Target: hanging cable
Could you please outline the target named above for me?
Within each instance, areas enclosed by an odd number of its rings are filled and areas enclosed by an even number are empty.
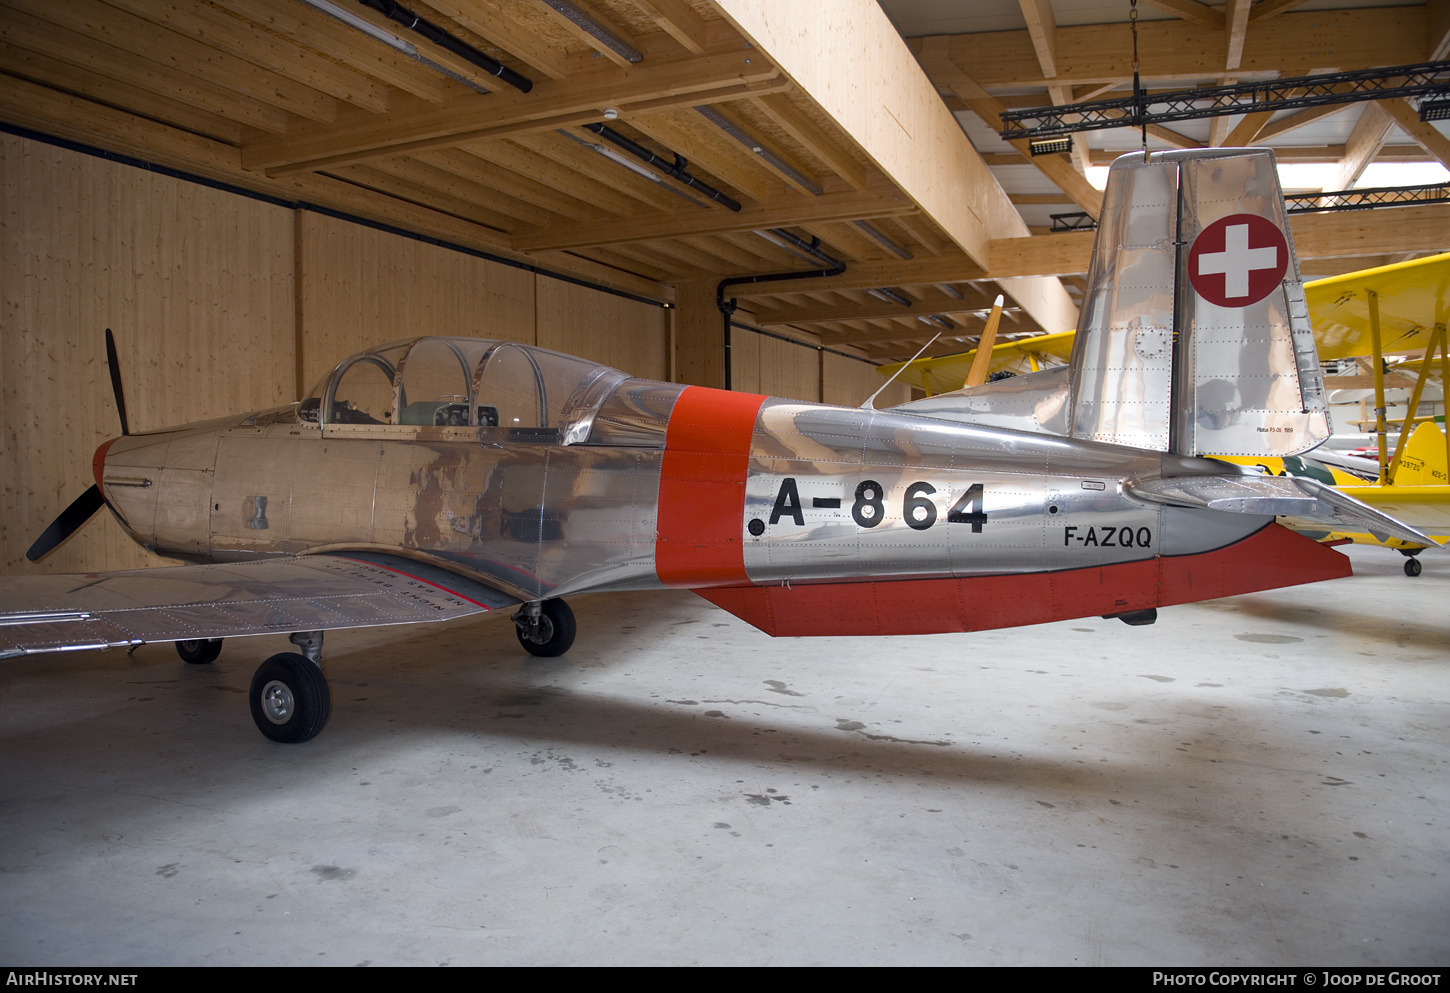
[[[1147,154],[1146,109],[1143,98],[1139,72],[1138,33],[1138,0],[1130,0],[1130,21],[1133,51],[1133,89],[1134,115],[1139,121],[1143,156],[1146,162]]]

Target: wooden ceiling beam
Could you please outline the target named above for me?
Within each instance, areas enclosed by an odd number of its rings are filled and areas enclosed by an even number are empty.
[[[727,21],[768,58],[901,189],[902,194],[945,233],[969,258],[980,260],[992,238],[1026,233],[1025,226],[876,0],[837,0],[827,18],[813,4],[782,4],[774,0],[711,0]],[[1013,297],[1046,327],[1066,330],[1076,319],[1076,307],[1056,280],[1028,280],[1011,286]]]
[[[734,212],[721,208],[664,214],[648,217],[635,216],[627,221],[615,219],[589,224],[572,224],[514,236],[515,250],[526,252],[644,241],[688,235],[782,227],[815,222],[890,215],[914,210],[914,206],[888,185],[858,193],[853,191],[803,198],[794,194],[778,194]]]
[[[551,79],[561,79],[567,76],[564,53],[533,32],[517,23],[504,5],[494,0],[428,0],[430,6]]]
[[[251,23],[218,8],[198,3],[184,3],[179,0],[106,0],[109,4],[196,41],[239,57],[360,108],[375,113],[384,113],[388,108],[388,86],[351,68],[267,31],[258,31]]]
[[[970,77],[960,65],[946,54],[946,45],[925,45],[921,52],[922,63],[938,85],[948,87],[969,105],[976,114],[994,130],[1002,130],[1001,112],[1005,109]],[[1063,155],[1049,155],[1031,156],[1026,139],[1010,142],[1020,153],[1028,157],[1033,165],[1095,219],[1100,215],[1103,193],[1093,187],[1073,166],[1068,157]]]
[[[658,184],[654,183],[586,148],[565,135],[548,131],[539,133],[512,135],[508,141],[476,141],[459,146],[474,151],[496,145],[501,147],[516,145],[555,164],[563,173],[545,167],[538,174],[543,182],[556,182],[566,192],[582,184],[595,184],[626,198],[624,209],[616,212],[630,214],[637,212],[641,203],[655,210],[667,211],[678,206],[682,201]],[[612,195],[601,201],[601,205],[619,203],[618,198]],[[575,175],[572,188],[565,178],[571,172]],[[591,144],[599,142],[591,134]]]
[[[563,29],[581,43],[623,69],[629,69],[633,65],[626,57],[547,3],[537,4],[537,9],[548,15],[555,25]],[[574,7],[601,28],[627,45],[638,50],[639,46],[633,36],[584,0],[569,0]]]
[[[176,100],[258,130],[281,134],[291,123],[285,111],[264,102],[206,85],[186,73],[148,61],[139,61],[122,49],[84,34],[59,27],[18,10],[7,10],[0,20],[0,41],[42,54],[96,76],[102,85],[109,80],[122,81],[168,99]]]
[[[1297,255],[1302,259],[1351,255],[1375,255],[1407,251],[1442,251],[1450,247],[1450,204],[1433,204],[1360,211],[1332,212],[1294,215],[1290,221]],[[1025,275],[1076,273],[1087,272],[1096,232],[1074,232],[994,241],[989,278],[999,279]]]
[[[954,329],[945,329],[933,323],[929,324],[915,320],[910,323],[888,328],[875,328],[867,330],[829,333],[820,328],[823,344],[838,345],[856,345],[894,343],[913,343],[924,342],[940,334],[942,341],[965,339],[969,340],[979,338],[984,322],[975,321],[964,327],[961,321],[953,321],[959,325]],[[950,351],[963,351],[963,345],[959,345]]]
[[[417,153],[411,157],[425,164],[461,177],[489,190],[518,200],[553,215],[577,220],[598,219],[601,209],[594,203],[557,192],[546,185],[464,151],[455,149],[441,149]]]
[[[1426,14],[1423,6],[1286,13],[1257,23],[1245,39],[1239,74],[1275,73],[1288,76],[1308,74],[1326,67],[1326,51],[1334,68],[1348,70],[1423,62],[1426,51]],[[1042,73],[1027,30],[945,36],[950,57],[971,67],[971,77],[984,88],[1044,87],[1052,83],[1087,85],[1131,79],[1132,43],[1130,32],[1120,23],[1057,27],[1057,77],[1049,81]],[[1144,68],[1154,81],[1201,80],[1223,74],[1224,32],[1179,19],[1139,23],[1140,50],[1152,52],[1152,62]],[[917,37],[907,43],[918,53],[931,39]]]
[[[771,84],[779,71],[760,55],[747,61],[737,50],[634,67],[627,71],[606,65],[573,74],[565,80],[542,80],[527,94],[510,90],[481,95],[471,93],[434,108],[400,114],[390,114],[322,128],[309,127],[279,138],[263,138],[243,146],[244,167],[278,175],[483,138],[565,126],[600,119],[606,107],[626,113],[748,96],[750,84]]]
[[[7,8],[26,13],[54,25],[107,43],[129,54],[131,63],[143,59],[194,78],[197,85],[229,91],[312,121],[327,124],[338,119],[338,100],[292,78],[280,76],[253,63],[103,3],[85,0],[56,4],[47,0],[7,0]]]
[[[1308,0],[1257,0],[1249,16],[1250,23],[1256,23],[1278,15],[1302,5]]]
[[[119,80],[98,76],[94,73],[44,54],[23,49],[9,43],[0,43],[0,71],[95,101],[122,105],[139,115],[238,147],[246,133],[245,125],[218,114]]]
[[[1224,29],[1226,54],[1224,68],[1230,72],[1237,71],[1240,67],[1243,57],[1252,0],[1228,0],[1224,13]]]
[[[831,289],[835,291],[899,286],[913,284],[957,283],[984,278],[984,271],[965,256],[919,259],[907,261],[893,260],[850,266],[845,273],[831,278]],[[732,297],[749,298],[817,290],[821,288],[817,279],[808,278],[738,286],[731,289]]]
[[[1365,106],[1338,159],[1339,168],[1330,190],[1345,190],[1353,187],[1369,164],[1379,155],[1393,125],[1393,121],[1384,108],[1375,102]]]
[[[689,51],[696,54],[704,52],[707,44],[706,21],[684,0],[633,0],[634,4],[657,25]]]
[[[760,159],[690,107],[661,112],[623,116],[626,122],[672,153],[681,155],[688,160],[692,171],[711,174],[749,199],[760,200],[779,192],[782,184]]]
[[[422,66],[405,55],[302,3],[277,4],[266,0],[213,0],[217,5],[238,15],[250,23],[333,58],[366,75],[431,103],[441,103],[461,92],[460,85]]]
[[[864,191],[868,182],[867,169],[860,165],[851,154],[833,139],[802,110],[796,106],[789,94],[779,93],[751,99],[754,105],[854,189]]]
[[[1224,12],[1194,0],[1142,0],[1145,4],[1172,14],[1192,23],[1217,31],[1223,30],[1225,26],[1225,16]]]
[[[1450,170],[1450,140],[1432,124],[1420,121],[1418,112],[1402,99],[1389,99],[1376,102],[1402,131],[1445,167]]]
[[[1255,140],[1259,143],[1264,143],[1299,129],[1323,118],[1345,110],[1345,105],[1326,105],[1319,107],[1313,107],[1298,111],[1262,127],[1257,133]]]

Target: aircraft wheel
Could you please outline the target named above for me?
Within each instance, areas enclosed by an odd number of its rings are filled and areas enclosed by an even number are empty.
[[[1404,563],[1403,568],[1406,575],[1410,577],[1416,577],[1420,575],[1422,571],[1422,565],[1418,559],[1413,557],[1408,557]]]
[[[266,660],[255,672],[250,689],[250,708],[255,723],[264,736],[274,741],[285,743],[301,743],[311,739],[321,732],[330,715],[330,690],[319,666],[301,655],[290,653],[279,653]]]
[[[219,656],[223,642],[221,638],[207,640],[190,640],[176,641],[175,646],[178,654],[183,661],[189,664],[208,664],[214,661]]]
[[[576,635],[576,622],[571,608],[561,599],[551,599],[542,602],[537,626],[516,625],[516,634],[521,645],[531,654],[538,657],[558,657],[567,652],[572,645]]]

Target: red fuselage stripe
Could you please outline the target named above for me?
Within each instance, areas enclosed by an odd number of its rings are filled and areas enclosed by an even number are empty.
[[[746,482],[753,432],[765,396],[688,386],[675,403],[667,429],[666,448],[662,462],[655,552],[657,577],[667,586],[681,587],[731,585],[749,582],[743,562],[742,525]]]

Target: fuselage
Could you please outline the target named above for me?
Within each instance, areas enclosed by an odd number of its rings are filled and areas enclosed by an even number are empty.
[[[598,590],[972,577],[1073,570],[1203,552],[1234,543],[1270,519],[1152,505],[1129,496],[1124,483],[1163,472],[1221,474],[1222,464],[1097,443],[944,421],[909,413],[835,407],[628,378],[618,373],[550,426],[318,423],[303,404],[168,431],[128,436],[111,443],[97,474],[108,502],[135,539],[160,554],[188,560],[229,561],[336,550],[381,550],[433,561],[531,600]]]

